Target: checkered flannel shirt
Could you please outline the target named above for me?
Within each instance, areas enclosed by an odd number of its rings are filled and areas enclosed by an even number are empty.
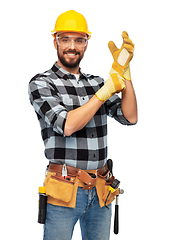
[[[75,75],[71,74],[60,67],[55,63],[51,69],[42,74],[38,74],[32,78],[29,84],[29,93],[30,101],[34,108],[38,118],[41,128],[41,132],[45,147],[45,157],[51,162],[59,164],[64,164],[82,169],[98,169],[104,166],[107,160],[107,115],[113,118],[122,124],[127,125],[132,125],[124,116],[121,110],[121,100],[116,94],[103,104],[88,124],[82,129],[74,133],[68,137],[64,135],[64,127],[67,115],[68,112],[81,106],[88,102],[97,91],[103,86],[104,82],[102,78],[80,72],[79,80],[76,80]]]

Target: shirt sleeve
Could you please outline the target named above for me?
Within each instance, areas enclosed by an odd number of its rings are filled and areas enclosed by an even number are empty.
[[[59,97],[55,87],[44,75],[37,75],[30,81],[29,86],[29,95],[30,101],[33,106],[38,117],[43,119],[45,123],[46,124],[51,127],[53,127],[53,130],[59,134],[64,135],[64,127],[67,115],[67,110],[63,104],[60,97]]]
[[[110,99],[105,102],[107,111],[107,115],[113,118],[119,122],[120,123],[124,125],[135,125],[131,123],[125,118],[125,117],[122,111],[121,106],[121,99],[117,96],[119,95],[114,94]]]

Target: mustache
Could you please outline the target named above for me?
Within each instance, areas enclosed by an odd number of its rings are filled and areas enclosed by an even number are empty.
[[[66,51],[63,51],[64,54],[69,53],[78,55],[77,54],[81,55],[80,54],[80,52],[75,50],[70,50]]]

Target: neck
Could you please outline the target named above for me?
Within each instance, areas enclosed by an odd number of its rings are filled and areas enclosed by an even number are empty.
[[[73,68],[69,68],[64,66],[58,58],[57,64],[62,68],[70,73],[75,74],[79,74],[79,64],[77,67]]]

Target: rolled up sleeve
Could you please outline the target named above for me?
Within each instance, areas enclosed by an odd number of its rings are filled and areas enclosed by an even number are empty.
[[[67,110],[63,104],[60,97],[59,96],[57,91],[51,83],[43,76],[37,76],[29,82],[29,95],[30,101],[34,108],[36,113],[37,113],[38,118],[42,118],[42,120],[44,120],[46,126],[45,127],[49,126],[53,128],[53,130],[59,134],[64,135],[64,127],[67,115]]]
[[[110,99],[105,102],[107,110],[107,114],[108,116],[113,118],[119,122],[120,123],[124,125],[135,125],[131,123],[125,118],[125,117],[122,111],[121,106],[121,99],[117,96],[119,95],[114,94]]]

